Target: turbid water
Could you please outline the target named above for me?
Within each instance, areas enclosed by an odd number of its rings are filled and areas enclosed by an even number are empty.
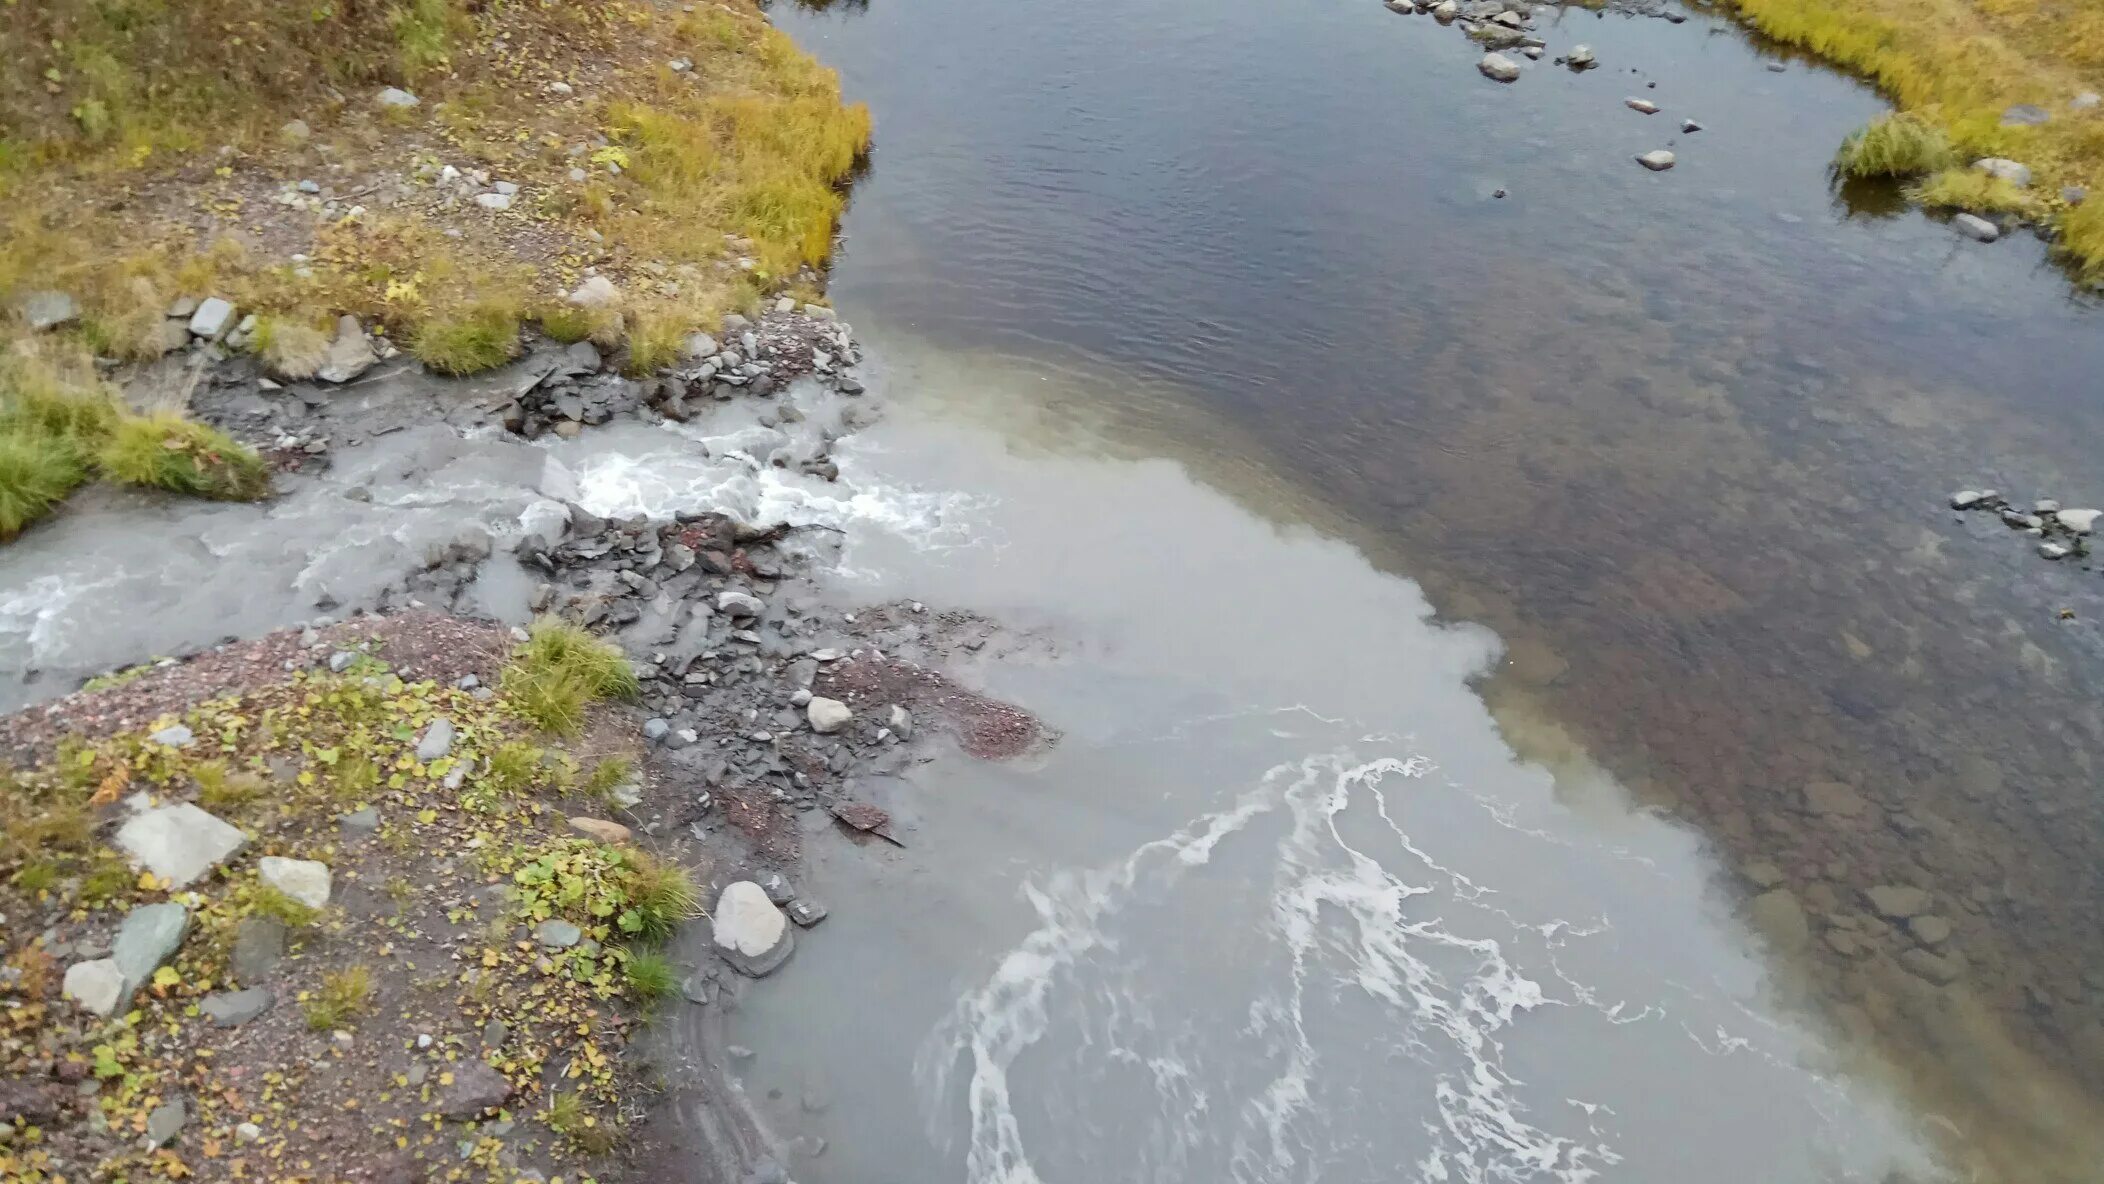
[[[1821,1017],[1979,1179],[2092,1179],[2104,1045],[2104,930],[2096,925],[2100,828],[2090,752],[2099,742],[2099,575],[2084,564],[2049,565],[2000,524],[1952,517],[1942,499],[1967,484],[2085,503],[2104,497],[2089,451],[2104,333],[2035,241],[1971,245],[1931,218],[1830,188],[1823,162],[1842,135],[1882,109],[1874,93],[1698,14],[1684,24],[1570,10],[1542,21],[1552,54],[1582,39],[1604,65],[1581,75],[1538,65],[1511,88],[1483,82],[1459,33],[1359,2],[985,6],[929,1],[784,10],[779,18],[877,112],[879,152],[857,192],[833,292],[879,350],[916,358],[913,387],[951,391],[948,416],[1052,423],[1067,455],[1170,457],[1252,513],[1350,539],[1376,567],[1415,580],[1444,619],[1485,623],[1506,645],[1496,677],[1479,682],[1506,742],[1572,781],[1594,766],[1705,837],[1732,899],[1772,889],[1759,913],[1774,995]],[[902,932],[892,959],[861,948],[856,980],[907,979],[996,1027],[1045,1029],[1012,1119],[989,1118],[976,1083],[986,1050],[931,1072],[960,1011],[883,1024],[881,1079],[913,1043],[938,1178],[1024,1179],[1013,1139],[1053,1151],[1046,1177],[1208,1175],[1293,1179],[1310,1161],[1133,1159],[1178,1144],[1106,1075],[1133,1049],[1118,1024],[1243,1005],[1238,1026],[1191,1016],[1183,1036],[1232,1061],[1161,1086],[1157,1102],[1222,1157],[1280,1048],[1233,1062],[1231,1034],[1276,1035],[1255,979],[1293,947],[1264,891],[1291,885],[1298,814],[1225,841],[1198,880],[1224,914],[1197,924],[1135,852],[1206,820],[1317,752],[1240,752],[1216,736],[1185,754],[1186,794],[1135,776],[1157,828],[1070,852],[968,838],[1005,861],[982,881],[902,876],[895,909],[921,891],[985,902],[1034,884],[1048,895],[936,957]],[[1053,524],[986,558],[1056,606],[1078,567],[1103,568],[1118,590],[1079,632],[1141,635],[1212,615],[1201,593],[1261,597],[1298,578],[1297,557],[1245,542],[1214,566],[1165,493],[1107,506],[1088,477],[1051,496]],[[1459,672],[1389,664],[1376,687],[1340,670],[1392,613],[1344,611],[1309,593],[1180,650],[1153,699],[1180,704],[1210,644],[1251,677],[1302,660],[1353,695],[1343,731],[1424,736],[1415,698]],[[1338,1067],[1327,1138],[1370,1128],[1341,1114],[1372,1096],[1389,1167],[1439,1152],[1403,1095],[1435,1088],[1430,1056],[1399,1084]],[[1685,1122],[1720,1104],[1682,1092],[1715,1062],[1641,1068],[1561,1034],[1544,1038],[1557,1069],[1667,1090]],[[1097,936],[1041,990],[1079,1010],[1029,1023],[1001,1013],[1002,973],[1081,929]],[[1692,875],[1622,902],[1572,876],[1537,921],[1670,910],[1702,892]],[[1041,795],[1094,802],[1134,791],[1088,752],[1039,772]],[[1090,878],[1161,899],[1079,919],[1048,885]],[[1711,1143],[1810,1157],[1819,1124],[1779,1120]],[[1141,520],[1171,569],[1066,541]],[[1410,1041],[1408,1022],[1361,1013],[1323,1048]],[[1178,716],[1103,693],[1134,734],[1179,733]],[[1360,969],[1315,962],[1311,978],[1379,1010]],[[1727,1153],[1725,1179],[1817,1179],[1806,1158],[1741,1170]],[[1492,887],[1539,869],[1511,852],[1466,874]],[[1310,702],[1280,679],[1237,705],[1275,711]],[[1613,811],[1588,796],[1579,816],[1610,856]],[[1927,913],[1881,905],[1877,888],[1923,888]],[[1681,164],[1654,176],[1629,157],[1668,144]],[[1336,758],[1423,757],[1448,768],[1454,756],[1405,746]],[[924,595],[946,568],[900,559]],[[881,1147],[917,1147],[889,1107]],[[1237,656],[1256,630],[1288,656]],[[1415,855],[1375,861],[1417,887]],[[1399,828],[1434,858],[1445,840],[1407,824]],[[815,996],[768,1035],[811,1024]],[[1603,1177],[1650,1179],[1636,1154]],[[1491,777],[1461,790],[1495,797],[1516,783]],[[1164,583],[1182,590],[1157,612],[1140,607]],[[813,1047],[833,1052],[857,1042],[823,1029]],[[1655,118],[1622,107],[1630,94],[1662,104]],[[1647,978],[1685,983],[1690,973],[1658,963]],[[1480,1178],[1527,1178],[1484,1158]]]
[[[877,112],[879,153],[857,191],[833,291],[873,353],[892,418],[841,447],[841,487],[772,470],[741,406],[680,433],[616,424],[555,448],[600,512],[719,507],[844,528],[843,598],[910,597],[997,614],[1042,643],[966,675],[1039,711],[1065,739],[1022,766],[946,760],[871,792],[900,814],[905,852],[814,840],[811,881],[835,914],[732,1018],[752,1090],[804,1181],[1925,1179],[2094,1180],[2104,981],[2091,749],[2100,741],[2097,572],[2036,559],[2024,538],[1940,507],[1965,484],[2095,504],[2104,487],[2087,454],[2104,338],[2035,242],[1970,245],[1919,214],[1857,214],[1830,193],[1820,162],[1876,97],[1798,61],[1785,74],[1729,27],[1570,12],[1544,21],[1553,50],[1589,41],[1603,68],[1485,83],[1459,33],[1360,1],[967,6],[955,0],[778,13]],[[0,553],[0,657],[47,677],[7,689],[13,702],[58,693],[80,672],[354,603],[472,525],[502,535],[539,493],[541,449],[430,425],[341,450],[330,475],[267,507],[173,505],[95,494]],[[501,562],[485,574],[490,612],[524,611]],[[1681,165],[1654,176],[1628,158],[1671,141]],[[1924,889],[1923,906],[1877,904],[1869,888]]]

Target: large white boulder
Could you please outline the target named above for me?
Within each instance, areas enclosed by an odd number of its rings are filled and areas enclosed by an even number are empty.
[[[175,888],[187,887],[239,850],[247,840],[240,830],[190,803],[177,803],[144,810],[123,824],[115,834],[115,845],[135,863]]]
[[[718,900],[712,916],[713,939],[719,952],[736,970],[753,977],[764,976],[779,967],[793,952],[794,936],[786,917],[760,885],[751,881],[736,881],[725,887]]]

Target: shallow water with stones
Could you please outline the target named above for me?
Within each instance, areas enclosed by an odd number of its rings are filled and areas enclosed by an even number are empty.
[[[974,423],[1032,456],[1169,460],[1261,519],[1347,541],[1377,570],[1408,578],[1445,619],[1488,626],[1505,655],[1474,687],[1513,749],[1557,773],[1574,810],[1598,824],[1594,772],[1703,837],[1720,903],[1764,891],[1764,998],[1830,1026],[1823,1038],[1981,1178],[2089,1179],[2104,1054],[2104,932],[2095,925],[2100,818],[2094,783],[2102,576],[2085,560],[2052,564],[1988,515],[1954,516],[1944,499],[1965,486],[2092,505],[2104,489],[2086,442],[2097,430],[2098,312],[2027,235],[1983,247],[1882,195],[1834,191],[1824,165],[1838,139],[1884,108],[1859,84],[1764,46],[1699,10],[1683,24],[1568,8],[1538,16],[1551,55],[1588,42],[1601,68],[1576,74],[1539,62],[1508,88],[1480,79],[1460,31],[1356,1],[978,7],[928,4],[804,5],[776,16],[876,113],[878,149],[851,207],[833,295],[933,424]],[[1046,1093],[1095,1089],[1087,1075],[1050,1076],[974,1161],[984,1108],[955,1068],[919,1080],[924,1131],[882,1141],[951,1147],[944,1178],[1025,1179],[1007,1128],[1124,1130]],[[1003,895],[1066,873],[1112,875],[1141,843],[1065,860],[1018,846],[984,890]],[[1188,568],[1213,570],[1166,501],[1069,512],[1063,528],[1082,533],[1137,517]],[[1307,601],[1263,622],[1314,651],[1321,633],[1379,634],[1393,623]],[[1008,964],[993,938],[943,959],[939,994],[969,1000]],[[1000,554],[1052,594],[1080,563],[1118,561],[1108,546],[1041,565],[1046,537],[1016,535]],[[1264,781],[1253,755],[1154,835],[1174,834]],[[1244,595],[1280,581],[1285,554],[1252,543],[1217,576]],[[1870,888],[1921,886],[1950,931],[1879,913]],[[1161,996],[1212,980],[1204,960],[1129,968]],[[1121,1051],[1076,1015],[1031,1046]],[[904,443],[896,480],[974,490]],[[1088,618],[1082,637],[1166,627],[1136,607]],[[1123,578],[1118,594],[1135,606],[1165,585],[1194,594],[1175,572]],[[1290,1178],[1299,1170],[1242,1158],[1222,1170],[1242,1178]],[[1189,922],[1130,921],[1122,950]],[[1050,905],[1019,903],[1015,934],[1040,932]],[[1679,164],[1654,175],[1631,157],[1660,146]],[[1087,995],[1112,960],[1086,957],[1075,981]],[[1437,675],[1389,672],[1381,696]],[[900,558],[928,593],[929,561]],[[1781,1166],[1743,1178],[1820,1178]]]

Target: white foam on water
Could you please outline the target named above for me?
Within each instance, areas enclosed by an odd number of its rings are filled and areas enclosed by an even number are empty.
[[[1504,1041],[1538,1008],[1590,1004],[1549,995],[1506,946],[1585,933],[1567,922],[1499,923],[1510,939],[1465,932],[1438,917],[1438,909],[1461,906],[1472,920],[1500,917],[1485,888],[1424,852],[1389,813],[1386,782],[1422,783],[1430,763],[1413,755],[1358,760],[1340,751],[1274,767],[1233,806],[1142,846],[1115,867],[1045,876],[1022,889],[1039,923],[953,1011],[923,1046],[916,1068],[935,1137],[945,1139],[945,1107],[959,1071],[968,1117],[964,1158],[970,1184],[1043,1184],[1014,1096],[1016,1063],[1027,1054],[1062,1061],[1054,1090],[1089,1091],[1102,1084],[1074,1060],[1106,1035],[1113,1060],[1143,1067],[1161,1104],[1151,1129],[1132,1153],[1126,1180],[1182,1179],[1192,1160],[1211,1165],[1210,1178],[1272,1182],[1354,1179],[1368,1115],[1334,1113],[1363,1083],[1328,1085],[1325,1043],[1340,989],[1380,1008],[1382,1027],[1363,1038],[1410,1062],[1410,1072],[1393,1080],[1395,1121],[1421,1124],[1423,1151],[1405,1170],[1424,1181],[1585,1183],[1621,1159],[1597,1124],[1613,1113],[1598,1101],[1554,1097],[1531,1100],[1505,1064]],[[1144,941],[1120,950],[1120,912],[1155,908],[1231,841],[1270,868],[1269,916],[1261,934],[1273,964],[1252,992],[1243,1030],[1193,1038],[1172,995],[1199,968],[1163,963],[1164,951]],[[1369,804],[1396,848],[1384,860],[1347,838],[1339,818],[1356,803]],[[1072,1129],[1075,1107],[1030,1099],[1060,1113],[1041,1137],[1055,1153],[1098,1132]],[[1195,1048],[1197,1063],[1156,1046],[1167,1042]],[[1250,824],[1279,813],[1283,829]]]
[[[0,590],[0,634],[19,638],[28,651],[28,666],[50,661],[64,651],[69,624],[68,611],[75,602],[92,593],[120,583],[124,576],[120,572],[91,577],[78,573],[61,572],[40,574],[13,591]]]
[[[781,433],[769,429],[748,429],[725,436],[703,437],[707,452],[671,443],[660,451],[602,452],[567,460],[577,478],[581,506],[599,515],[667,517],[680,512],[714,511],[750,524],[832,528],[844,532],[843,576],[857,576],[855,556],[874,531],[921,551],[995,545],[987,520],[993,499],[960,491],[924,489],[883,479],[852,440],[842,442],[833,454],[841,475],[832,483],[766,461]],[[764,441],[753,432],[771,433]]]

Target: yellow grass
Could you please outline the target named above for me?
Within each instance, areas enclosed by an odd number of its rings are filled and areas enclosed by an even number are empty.
[[[1911,199],[1928,208],[1959,210],[1976,213],[2011,213],[2034,219],[2041,213],[2042,205],[2035,193],[2017,186],[2005,179],[1972,168],[1952,168],[1938,173],[1906,191]]]
[[[1857,71],[1878,85],[1901,110],[1943,131],[1965,161],[1994,155],[2020,160],[2033,168],[2039,215],[2059,224],[2058,247],[2078,275],[2091,280],[2104,273],[2104,218],[2082,206],[2070,211],[2058,196],[2063,185],[2095,189],[2104,178],[2104,108],[2075,109],[2069,104],[2079,93],[2104,91],[2104,5],[2044,5],[2035,0],[1736,0],[1739,14],[1761,32]],[[2051,113],[2050,121],[2040,126],[2001,126],[2003,112],[2017,104],[2035,105]]]
[[[753,0],[726,0],[691,13],[643,0],[569,0],[554,4],[492,4],[461,0],[284,5],[271,0],[44,0],[0,9],[0,237],[0,295],[56,286],[81,300],[83,335],[99,353],[151,356],[170,299],[219,293],[286,326],[326,327],[336,313],[355,313],[452,373],[500,363],[512,352],[494,309],[564,310],[563,295],[589,271],[612,278],[625,297],[614,313],[555,315],[558,335],[629,346],[638,358],[664,357],[667,342],[777,291],[817,287],[844,201],[844,187],[870,139],[868,111],[842,103],[836,78],[768,24]],[[359,188],[360,214],[330,219],[270,199],[294,179],[375,178]],[[494,213],[446,196],[435,176],[442,163],[518,183],[513,209]],[[293,374],[313,355],[314,339],[298,330],[268,342]],[[422,99],[415,109],[383,113],[372,96],[385,85],[406,86]],[[310,126],[311,142],[280,131],[293,115]]]

